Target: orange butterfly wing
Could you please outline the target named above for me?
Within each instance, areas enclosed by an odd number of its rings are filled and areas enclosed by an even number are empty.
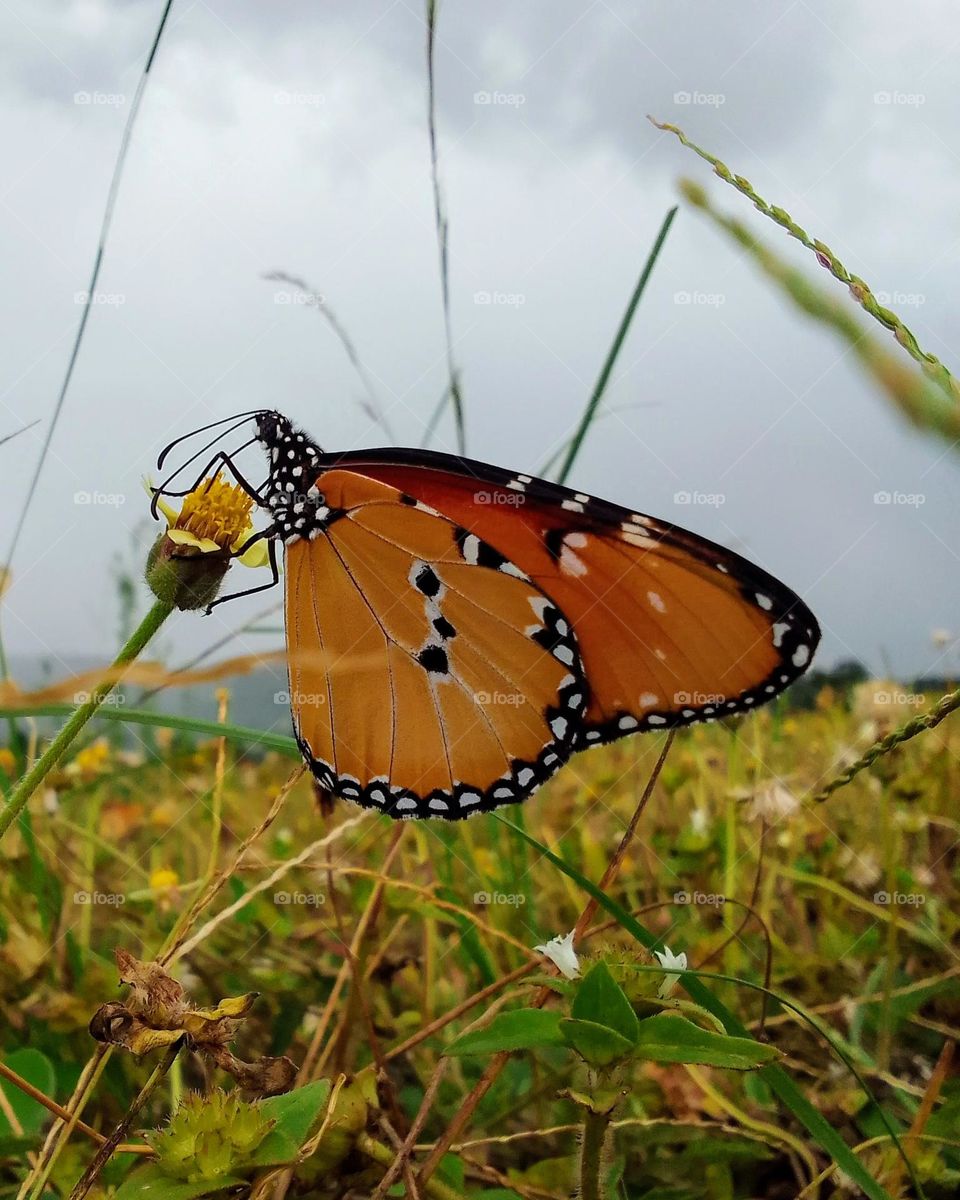
[[[317,780],[331,792],[396,816],[462,816],[524,798],[565,761],[575,746],[587,697],[575,635],[561,612],[524,573],[503,559],[491,565],[475,560],[474,547],[448,517],[404,502],[400,491],[350,471],[330,470],[316,481],[331,516],[315,537],[291,537],[286,544],[286,617],[292,714],[298,741]]]
[[[779,581],[735,553],[670,524],[552,484],[476,462],[420,451],[354,451],[326,459],[383,482],[436,510],[519,566],[565,615],[575,631],[590,693],[582,745],[597,744],[640,729],[664,728],[746,711],[771,699],[804,672],[820,639],[819,626],[807,606]]]

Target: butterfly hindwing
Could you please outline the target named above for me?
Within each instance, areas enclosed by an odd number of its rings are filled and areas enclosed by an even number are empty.
[[[589,699],[575,634],[563,611],[521,569],[469,529],[404,495],[400,490],[350,471],[338,469],[323,472],[316,482],[330,515],[312,535],[287,541],[287,627],[291,702],[298,741],[318,782],[333,793],[396,816],[461,816],[523,799],[559,767],[582,741],[582,716]]]

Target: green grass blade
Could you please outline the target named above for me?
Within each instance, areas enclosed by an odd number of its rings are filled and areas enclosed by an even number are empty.
[[[757,1072],[814,1139],[844,1172],[861,1187],[870,1200],[892,1200],[891,1196],[874,1177],[870,1175],[822,1114],[810,1103],[783,1069],[771,1064]],[[663,948],[663,942],[592,882],[535,838],[498,814],[493,814],[513,833],[525,839],[552,863],[591,896],[608,912],[641,944],[650,950]],[[719,1019],[730,1035],[750,1038],[750,1033],[735,1015],[695,976],[688,972],[681,974],[680,982],[692,999]]]
[[[557,477],[557,483],[565,483],[575,462],[587,433],[593,421],[645,288],[677,212],[675,205],[666,215],[640,275],[578,427],[570,443],[564,460]]]
[[[256,746],[268,750],[274,750],[295,758],[300,757],[300,751],[294,737],[232,724],[135,709],[123,710],[100,708],[94,719],[152,727],[166,728],[211,737],[224,737],[228,740]],[[73,706],[62,704],[51,704],[42,706],[0,706],[0,715],[7,717],[62,717],[71,715],[74,710]]]

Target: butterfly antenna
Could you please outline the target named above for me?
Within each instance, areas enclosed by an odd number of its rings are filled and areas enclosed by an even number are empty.
[[[241,414],[234,414],[229,417],[207,424],[179,437],[167,445],[161,452],[157,461],[157,470],[161,469],[169,453],[179,444],[209,430],[231,422],[237,422],[235,428],[242,424],[248,419],[262,414],[268,410],[251,410]],[[226,436],[233,430],[229,430],[226,434],[217,436]],[[210,442],[206,448],[214,443]]]

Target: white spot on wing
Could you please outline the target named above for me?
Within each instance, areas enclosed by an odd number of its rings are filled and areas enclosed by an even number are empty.
[[[783,637],[790,629],[789,623],[780,622],[774,624],[772,628],[773,638],[773,644],[775,648],[779,648],[782,642]]]
[[[658,612],[663,613],[666,611],[666,606],[661,596],[657,593],[653,591],[648,591],[647,597],[652,607]]]
[[[647,692],[640,695],[639,700],[639,706],[642,708],[650,708],[657,707],[660,702],[658,696],[652,693]]]

